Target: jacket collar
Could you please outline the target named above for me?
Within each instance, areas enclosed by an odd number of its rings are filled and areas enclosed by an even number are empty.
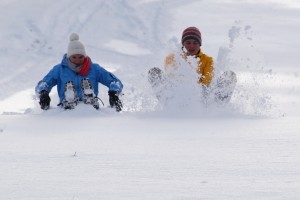
[[[194,56],[197,58],[201,58],[201,57],[203,54],[200,48],[199,52]]]

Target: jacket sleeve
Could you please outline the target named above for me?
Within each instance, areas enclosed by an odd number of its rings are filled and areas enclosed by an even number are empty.
[[[38,82],[35,88],[36,95],[37,94],[39,94],[42,90],[46,90],[46,91],[50,92],[52,88],[56,85],[57,85],[57,82],[59,74],[59,67],[58,65],[54,67],[53,68],[53,69],[49,71],[47,75],[41,80]]]
[[[213,77],[213,59],[210,57],[206,57],[206,62],[202,64],[205,66],[203,66],[199,67],[204,69],[203,70],[201,74],[202,74],[202,77],[200,79],[200,83],[202,83],[204,85],[209,86],[209,84],[210,84]]]
[[[109,91],[115,91],[119,93],[121,92],[123,88],[123,84],[122,83],[115,75],[110,72],[109,72],[102,67],[98,65],[96,67],[97,74],[96,77],[97,77],[97,81],[106,86],[109,88]]]

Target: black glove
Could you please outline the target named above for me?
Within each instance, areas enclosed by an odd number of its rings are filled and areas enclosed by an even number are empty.
[[[49,96],[49,92],[44,90],[43,89],[40,93],[40,101],[39,103],[41,107],[41,109],[45,110],[49,109],[50,105],[50,102],[51,100]]]
[[[115,107],[117,112],[120,112],[121,111],[123,106],[122,107],[122,102],[120,100],[118,96],[118,93],[115,91],[110,91],[108,92],[109,96],[109,102],[111,107]]]

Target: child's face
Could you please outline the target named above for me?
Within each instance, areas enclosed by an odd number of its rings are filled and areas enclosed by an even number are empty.
[[[194,39],[189,39],[185,41],[184,41],[183,45],[187,51],[187,55],[189,56],[193,56],[197,54],[198,53],[200,49],[200,45],[198,41]]]
[[[76,55],[73,55],[69,57],[70,61],[76,65],[77,66],[81,66],[83,64],[85,57],[85,56],[78,54],[74,54]]]

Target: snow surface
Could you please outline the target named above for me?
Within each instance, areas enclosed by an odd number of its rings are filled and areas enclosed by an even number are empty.
[[[296,0],[283,1],[275,0],[239,0],[111,0],[65,0],[57,3],[47,0],[1,0],[0,57],[1,64],[0,71],[0,193],[0,199],[31,200],[35,199],[70,200],[122,199],[227,200],[253,199],[276,200],[294,200],[300,197],[300,77],[299,63],[300,41],[300,3]],[[147,82],[147,70],[152,67],[162,67],[164,58],[171,51],[178,50],[182,30],[189,26],[199,26],[203,36],[203,51],[214,58],[217,71],[232,70],[237,73],[238,83],[231,102],[225,106],[200,106],[192,98],[186,106],[187,87],[183,87],[177,94],[179,98],[168,108],[161,107]],[[45,111],[40,110],[34,91],[35,84],[56,64],[60,62],[66,50],[69,34],[76,31],[86,46],[88,54],[93,60],[116,74],[124,83],[123,110],[120,114],[109,108],[101,108],[99,112],[91,106],[79,104],[75,110],[67,111],[57,108],[58,98],[54,88],[51,94],[51,110]],[[100,98],[108,105],[107,88],[101,87]]]

